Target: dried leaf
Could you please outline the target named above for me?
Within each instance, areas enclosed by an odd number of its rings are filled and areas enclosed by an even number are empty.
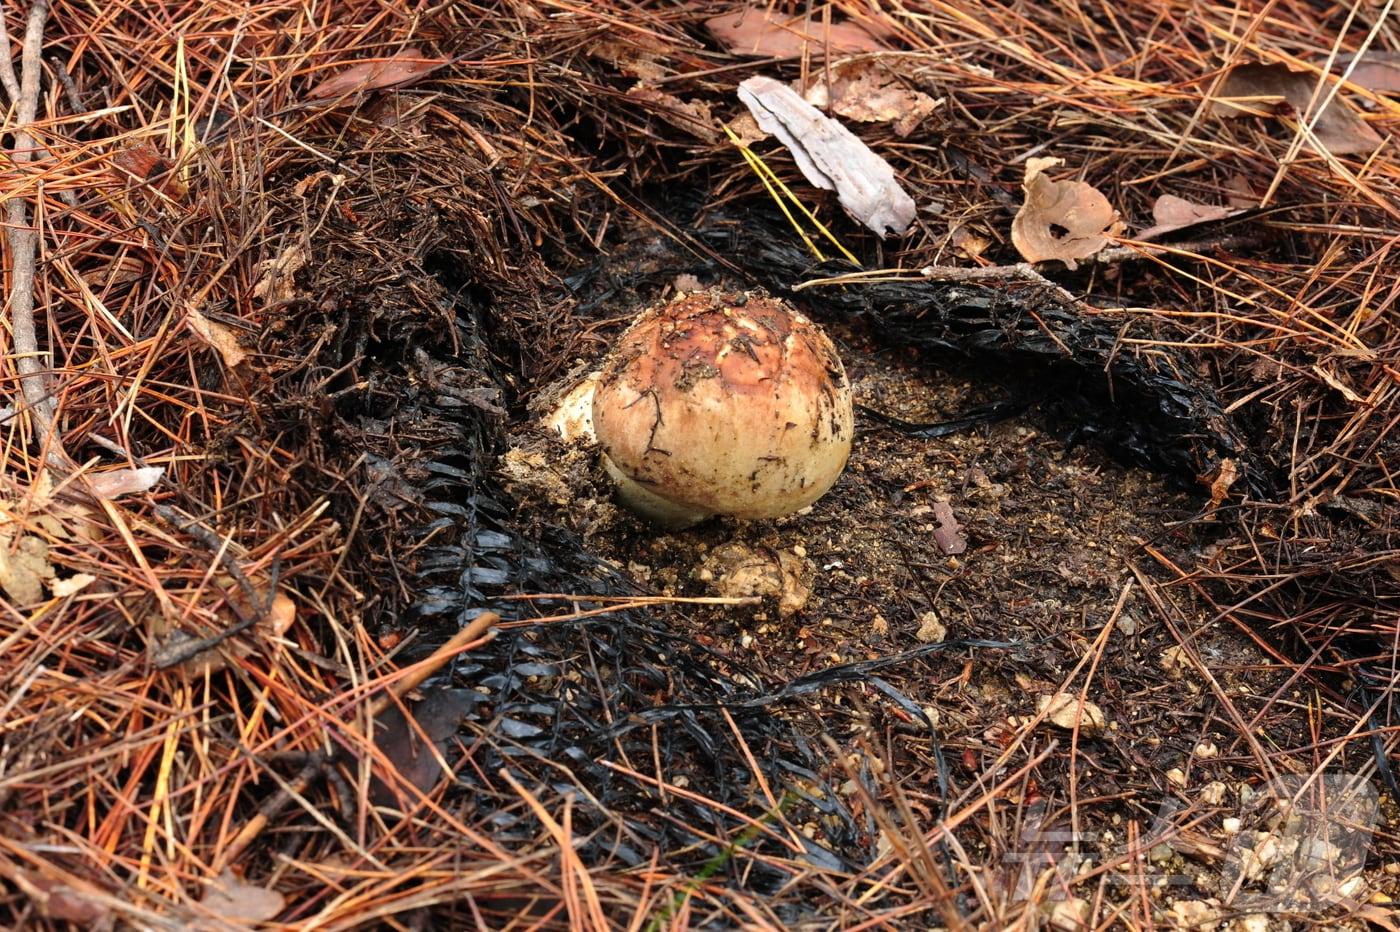
[[[127,255],[108,258],[100,267],[83,271],[78,277],[88,286],[98,291],[105,291],[145,279],[148,274],[147,265],[142,257],[134,255]]]
[[[113,155],[112,164],[118,175],[124,180],[133,181],[139,184],[152,184],[163,193],[173,198],[182,197],[186,192],[185,186],[173,169],[174,165],[154,143],[148,139],[120,150]]]
[[[1090,920],[1093,914],[1092,904],[1080,897],[1069,897],[1064,899],[1056,900],[1048,907],[1050,928],[1059,932],[1076,932],[1094,927]]]
[[[1363,905],[1348,914],[1357,920],[1370,923],[1387,932],[1400,932],[1400,922],[1392,905],[1386,906]]]
[[[206,887],[201,903],[206,910],[223,919],[245,923],[265,922],[274,919],[285,907],[285,898],[277,891],[249,884],[239,878],[229,869],[225,869],[218,877],[210,881]]]
[[[53,540],[66,541],[76,538],[90,541],[97,540],[102,534],[100,527],[94,520],[94,512],[92,508],[65,497],[55,497],[53,480],[50,472],[46,470],[40,472],[25,494],[29,506],[27,510],[29,523]],[[0,515],[5,511],[0,507]],[[5,522],[0,516],[0,524]]]
[[[392,806],[405,796],[405,803],[411,801],[412,795],[399,791],[405,781],[423,792],[430,791],[445,774],[438,758],[446,751],[447,741],[458,729],[472,699],[467,690],[441,689],[430,693],[411,710],[412,726],[398,707],[392,707],[380,717],[376,724],[374,743],[397,770],[397,775],[386,776],[376,773],[372,782],[372,795],[377,805]],[[424,734],[435,747],[428,747],[423,740]]]
[[[1159,657],[1159,664],[1162,668],[1170,673],[1178,673],[1189,670],[1194,669],[1194,664],[1186,648],[1182,645],[1175,645],[1164,650]]]
[[[1060,692],[1055,694],[1039,696],[1037,700],[1037,714],[1044,712],[1048,721],[1058,727],[1067,730],[1073,730],[1077,724],[1081,733],[1090,734],[1103,731],[1106,721],[1103,712],[1095,703],[1085,700],[1081,703],[1080,698],[1074,693]]]
[[[53,595],[58,598],[65,598],[78,592],[95,582],[97,577],[84,573],[77,573],[71,577],[65,578],[56,578],[51,582],[50,587]]]
[[[164,475],[164,467],[140,467],[138,468],[124,468],[102,472],[89,473],[86,478],[93,493],[102,499],[114,499],[123,495],[144,492],[153,487]]]
[[[49,544],[35,535],[22,533],[15,524],[0,525],[0,586],[16,605],[29,605],[37,603],[43,599],[43,586],[54,579],[55,571],[49,560]]]
[[[1123,225],[1105,196],[1087,183],[1076,181],[1054,181],[1044,173],[1048,169],[1063,164],[1063,160],[1056,158],[1032,158],[1027,160],[1023,188],[1026,198],[1012,223],[1012,242],[1027,262],[1060,260],[1071,270],[1077,268],[1077,260],[1092,257],[1107,245],[1109,236],[1120,233]]]
[[[1217,468],[1208,476],[1203,479],[1209,485],[1210,495],[1209,511],[1213,512],[1224,500],[1230,488],[1239,477],[1240,473],[1238,464],[1234,459],[1227,457],[1222,459]]]
[[[772,9],[768,4],[744,7],[739,11],[709,18],[704,25],[731,54],[761,57],[800,57],[805,52],[814,58],[825,56],[828,50],[834,54],[883,51],[886,47],[875,34],[875,29],[853,21],[833,22],[829,27],[804,15],[787,15]]]
[[[1253,208],[1259,205],[1259,197],[1255,192],[1249,179],[1242,174],[1236,173],[1227,178],[1224,184],[1227,202],[1233,207],[1243,209]]]
[[[403,84],[420,79],[447,64],[450,59],[438,57],[426,57],[418,47],[409,47],[391,56],[359,63],[321,82],[304,96],[309,100],[340,97],[353,93],[385,88]]]
[[[177,628],[173,629],[167,619],[158,613],[148,616],[146,623],[152,636],[151,661],[159,669],[175,667],[192,676],[201,676],[227,668],[230,660],[247,657],[259,648],[265,653],[281,650],[280,646],[267,640],[285,635],[296,619],[296,602],[279,590],[273,597],[269,608],[267,591],[255,591],[256,604],[250,606],[247,595],[233,579],[220,574],[217,589],[227,594],[228,601],[219,612],[219,622],[222,627],[230,627],[252,614],[259,616],[252,630],[237,637],[223,639],[215,646],[191,653],[191,642],[197,639],[195,635]]]
[[[187,321],[190,328],[208,344],[218,351],[229,369],[235,369],[246,360],[249,354],[241,346],[234,331],[226,325],[210,320],[195,308],[188,308]]]
[[[1318,364],[1313,364],[1310,369],[1332,388],[1337,391],[1352,404],[1370,407],[1374,404],[1360,395],[1340,378],[1329,366],[1325,368]]]
[[[951,232],[952,245],[966,258],[974,260],[981,256],[992,243],[990,238],[974,232],[964,225],[959,224]]]
[[[919,91],[910,89],[878,62],[863,60],[843,63],[813,73],[811,85],[803,93],[804,98],[814,106],[843,117],[862,122],[890,122],[897,136],[904,137],[910,134],[924,118],[939,106],[940,102]]]
[[[676,96],[645,85],[640,84],[626,92],[629,99],[647,104],[647,109],[677,128],[711,144],[719,142],[720,134],[717,122],[708,103],[697,101],[686,101]]]
[[[761,128],[750,112],[744,112],[733,119],[727,124],[728,128],[735,136],[741,145],[748,146],[767,138],[771,135]]]
[[[967,547],[967,539],[948,501],[936,500],[933,505],[933,514],[938,523],[934,531],[934,538],[944,555],[956,555],[965,552]]]
[[[170,164],[161,151],[149,139],[127,147],[114,154],[112,164],[129,178],[139,182],[146,182],[152,178],[169,170]]]
[[[27,887],[42,913],[50,919],[70,923],[81,928],[99,928],[112,922],[112,912],[108,907],[95,901],[82,891],[63,884],[55,880],[27,872],[18,872],[21,888]]]
[[[1352,83],[1379,93],[1400,93],[1400,53],[1370,50],[1361,56],[1352,70],[1349,79]]]
[[[1138,233],[1136,239],[1147,240],[1200,223],[1221,219],[1240,213],[1240,210],[1227,207],[1196,204],[1175,195],[1165,194],[1158,197],[1153,206],[1154,225]]]
[[[348,178],[345,174],[334,173],[326,170],[321,170],[303,178],[293,186],[293,194],[299,198],[304,198],[308,190],[324,180],[329,180],[335,189],[340,188]]]
[[[296,272],[305,266],[308,258],[306,251],[299,245],[293,244],[285,249],[277,256],[259,263],[260,278],[252,290],[253,297],[261,299],[264,305],[273,305],[292,299],[296,293],[294,279]]]
[[[1318,80],[1313,74],[1292,71],[1284,64],[1249,63],[1235,67],[1223,83],[1210,111],[1223,118],[1237,118],[1261,111],[1270,112],[1283,103],[1302,121],[1311,122],[1313,114],[1309,109]],[[1339,98],[1334,98],[1313,124],[1313,133],[1319,143],[1334,155],[1370,153],[1381,144],[1382,138],[1351,106]],[[1328,88],[1318,90],[1316,103],[1320,104],[1327,98]]]
[[[748,107],[760,127],[776,136],[790,150],[807,180],[820,188],[836,191],[841,204],[857,219],[879,235],[885,235],[886,229],[902,235],[915,217],[915,202],[899,184],[891,167],[839,122],[826,116],[804,100],[789,86],[768,77],[754,76],[739,85],[739,97]]]
[[[275,597],[266,617],[261,624],[266,626],[270,633],[279,637],[285,635],[295,621],[296,613],[295,602],[284,593],[279,591]]]
[[[589,54],[613,65],[623,74],[645,82],[655,82],[667,77],[672,71],[661,63],[667,50],[658,43],[656,48],[644,49],[635,44],[640,38],[629,34],[626,42],[608,37],[594,42],[588,48]]]

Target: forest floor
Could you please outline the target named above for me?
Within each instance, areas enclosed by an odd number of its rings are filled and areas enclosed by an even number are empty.
[[[1400,39],[1381,5],[940,4],[455,1],[441,4],[40,0],[4,9],[5,386],[0,516],[0,920],[4,928],[1187,929],[1400,928],[1400,755],[1400,433],[1400,159]],[[771,292],[810,314],[835,340],[857,403],[855,449],[835,488],[795,516],[659,531],[617,506],[594,447],[558,439],[541,417],[649,305],[709,287]],[[813,184],[815,164],[830,184],[881,177],[878,209]],[[804,94],[834,122],[758,127]]]

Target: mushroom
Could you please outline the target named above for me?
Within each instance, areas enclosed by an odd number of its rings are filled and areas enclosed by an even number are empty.
[[[853,417],[850,387],[835,348],[819,327],[781,301],[762,294],[729,294],[717,290],[684,295],[644,312],[621,337],[593,381],[592,420],[605,465],[623,505],[655,523],[672,528],[684,527],[718,514],[751,519],[788,515],[814,502],[832,487],[846,464],[852,445]]]

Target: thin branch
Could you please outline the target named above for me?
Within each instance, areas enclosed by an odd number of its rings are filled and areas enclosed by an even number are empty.
[[[35,424],[41,444],[47,451],[51,465],[66,465],[54,426],[54,405],[47,388],[46,366],[41,363],[34,323],[34,277],[38,238],[37,230],[29,225],[25,198],[12,195],[7,204],[7,228],[12,263],[9,305],[15,357],[23,395]],[[31,160],[33,140],[27,128],[35,121],[39,92],[43,30],[49,7],[48,0],[36,0],[30,10],[21,55],[21,79],[18,94],[12,160],[17,170]],[[5,84],[9,86],[13,79],[12,63]],[[4,59],[9,60],[8,47]]]
[[[21,96],[21,90],[18,78],[15,72],[11,55],[11,42],[4,10],[0,9],[0,44],[3,44],[3,54],[0,54],[0,83],[8,95],[11,106],[17,106]]]

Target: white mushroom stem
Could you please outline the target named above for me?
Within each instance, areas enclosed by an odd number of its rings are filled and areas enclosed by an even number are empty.
[[[630,511],[658,526],[672,530],[683,529],[713,516],[712,513],[672,501],[653,492],[621,471],[607,455],[602,454],[602,466],[615,484],[618,501]]]
[[[569,390],[545,419],[543,425],[553,430],[566,442],[596,443],[592,412],[594,395],[599,374],[596,370]]]

